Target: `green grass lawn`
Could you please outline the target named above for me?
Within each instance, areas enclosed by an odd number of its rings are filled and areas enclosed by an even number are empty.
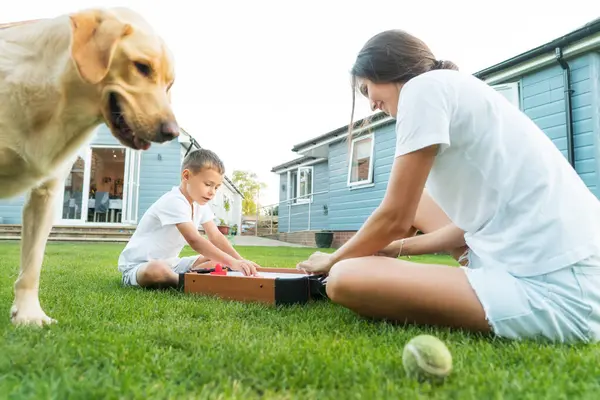
[[[565,346],[530,343],[515,343],[440,329],[415,328],[368,321],[343,308],[327,302],[280,308],[224,301],[187,295],[174,291],[146,291],[122,288],[115,264],[123,244],[49,244],[41,281],[41,301],[45,311],[60,323],[44,330],[14,328],[9,321],[12,287],[18,268],[18,242],[0,243],[0,397],[14,399],[126,399],[252,399],[256,398],[273,399],[504,399],[597,398],[600,387],[600,353],[597,346]],[[434,334],[446,342],[454,356],[454,371],[446,383],[438,387],[412,382],[405,377],[401,357],[403,346],[411,337],[422,333]],[[311,253],[313,249],[295,248],[238,248],[243,255],[265,266],[292,267]],[[448,258],[430,256],[420,261],[448,263]]]

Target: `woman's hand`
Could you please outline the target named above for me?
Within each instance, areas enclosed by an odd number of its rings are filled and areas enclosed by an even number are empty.
[[[297,264],[297,269],[302,270],[310,275],[315,274],[327,274],[333,265],[334,263],[331,254],[321,252],[317,251],[310,256],[308,260],[301,262]]]
[[[413,238],[411,237],[396,241],[386,247],[375,254],[375,256],[387,257],[395,259],[399,258],[403,251],[404,242]],[[411,256],[407,254],[403,254],[407,259],[411,259]]]
[[[398,258],[400,253],[400,247],[394,242],[383,249],[374,254],[376,255],[374,256],[380,256],[394,258]]]

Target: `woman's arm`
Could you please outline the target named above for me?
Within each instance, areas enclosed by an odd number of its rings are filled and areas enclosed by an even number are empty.
[[[450,122],[455,104],[455,97],[451,87],[441,84],[435,77],[421,77],[402,86],[396,118],[396,146],[395,157],[385,195],[381,204],[366,221],[357,233],[347,242],[332,254],[315,253],[307,260],[298,264],[296,268],[312,273],[328,272],[334,264],[346,259],[373,255],[400,237],[406,237],[410,232],[426,181],[437,156],[445,151],[451,145],[450,134]]]
[[[406,236],[411,229],[424,186],[436,155],[438,146],[432,145],[396,158],[393,165],[388,186],[383,201],[354,236],[331,255],[332,265],[345,259],[372,255],[390,243],[392,238]]]
[[[464,231],[451,223],[442,228],[427,234],[401,239],[395,241],[380,252],[386,255],[393,255],[393,257],[429,254],[446,251],[451,251],[466,245],[464,238]]]

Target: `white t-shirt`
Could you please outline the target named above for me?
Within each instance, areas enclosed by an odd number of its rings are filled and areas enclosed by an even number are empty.
[[[473,266],[496,267],[506,268],[516,276],[530,276],[549,272],[574,263],[600,251],[600,203],[587,187],[557,148],[538,126],[503,96],[484,82],[468,74],[451,70],[433,70],[412,79],[401,89],[396,124],[397,143],[396,157],[433,144],[439,144],[440,148],[426,185],[428,192],[454,223],[466,232],[465,239],[471,250]]]
[[[118,265],[121,273],[141,263],[153,260],[164,260],[178,257],[187,242],[177,228],[176,224],[187,222],[193,222],[197,227],[213,219],[214,215],[209,205],[200,205],[194,202],[193,206],[194,210],[192,217],[192,206],[181,192],[179,187],[174,187],[170,191],[161,196],[144,214],[131,238],[119,257]]]

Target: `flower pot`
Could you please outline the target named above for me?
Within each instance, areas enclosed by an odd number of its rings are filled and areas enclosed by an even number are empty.
[[[315,232],[315,241],[318,248],[330,248],[333,241],[334,236],[334,232]]]
[[[229,233],[229,226],[223,225],[219,225],[218,227],[219,231],[225,235],[228,235]]]

